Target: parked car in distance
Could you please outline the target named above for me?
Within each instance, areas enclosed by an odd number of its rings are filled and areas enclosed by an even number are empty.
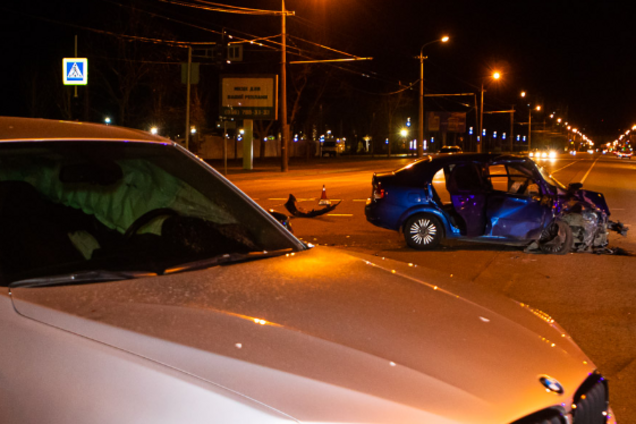
[[[609,229],[619,230],[620,223],[609,222],[610,211],[602,194],[581,189],[581,184],[563,185],[530,158],[518,155],[486,154],[459,154],[450,156],[427,157],[394,172],[373,174],[372,183],[372,195],[365,208],[366,219],[374,225],[403,233],[407,245],[416,249],[434,249],[444,238],[522,246],[532,249],[537,248],[547,253],[566,254],[572,250],[587,251],[604,248],[608,243]]]
[[[458,146],[442,146],[439,153],[463,153],[462,149]]]
[[[410,264],[327,247],[315,247],[298,240],[268,213],[211,167],[173,141],[136,130],[86,123],[0,117],[0,406],[0,424],[68,424],[351,423],[394,424],[615,423],[608,395],[608,383],[567,333],[549,315],[530,306]]]
[[[620,150],[616,150],[615,153],[616,157],[620,159],[631,159],[633,155],[633,152],[630,150],[626,150],[624,151]]]
[[[336,140],[327,140],[322,142],[321,143],[321,155],[324,156],[329,156],[333,157],[337,156],[339,152],[338,148],[338,144]]]

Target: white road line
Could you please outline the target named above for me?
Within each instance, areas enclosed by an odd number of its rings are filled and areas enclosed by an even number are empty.
[[[553,171],[551,171],[551,173],[555,173],[560,171],[576,163],[582,161],[580,160],[576,161],[575,161],[563,167]]]
[[[587,172],[579,183],[583,184],[593,168],[596,163],[600,158],[600,155],[593,163],[589,170]]]
[[[273,201],[285,201],[289,199],[287,198],[269,198],[266,200]],[[315,198],[302,198],[298,199],[295,199],[300,202],[305,201],[314,201],[317,199]]]
[[[299,202],[315,201],[319,199],[313,198],[297,198],[296,201]],[[286,201],[289,199],[287,198],[269,198],[266,200],[271,201]],[[338,202],[342,200],[343,199],[333,199],[335,198],[329,199],[329,200],[333,202]]]

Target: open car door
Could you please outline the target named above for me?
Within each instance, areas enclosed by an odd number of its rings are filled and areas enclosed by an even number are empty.
[[[517,241],[534,240],[539,237],[544,227],[544,222],[550,211],[551,202],[547,204],[543,203],[541,189],[531,168],[524,166],[525,159],[517,158],[501,158],[491,163],[485,168],[487,183],[490,187],[486,202],[486,228],[485,235],[500,238]]]
[[[450,194],[451,199],[454,210],[459,217],[459,224],[461,232],[468,237],[476,237],[484,234],[486,225],[486,192],[481,169],[475,163],[468,162],[454,164],[448,178],[447,189]]]

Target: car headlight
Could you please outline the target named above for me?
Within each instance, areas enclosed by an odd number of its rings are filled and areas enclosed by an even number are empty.
[[[550,151],[549,154],[549,158],[553,159],[556,158],[556,152],[554,151]]]

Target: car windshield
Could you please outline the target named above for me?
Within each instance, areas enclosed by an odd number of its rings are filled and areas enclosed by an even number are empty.
[[[287,252],[304,248],[302,244],[229,183],[201,163],[170,143],[77,141],[69,142],[16,142],[0,144],[0,273],[0,284],[6,285],[14,281],[81,275],[98,275],[94,281],[100,281],[114,271],[134,279],[136,275],[161,274],[178,266],[214,258],[224,258],[208,262],[215,264],[272,256],[253,254],[259,252]]]

